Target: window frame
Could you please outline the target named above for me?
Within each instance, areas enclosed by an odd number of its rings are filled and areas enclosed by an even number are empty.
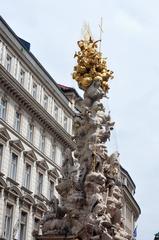
[[[41,152],[45,153],[46,139],[46,138],[44,130],[41,129],[40,132],[39,144],[39,148]]]
[[[35,100],[37,100],[37,99],[38,93],[37,95],[38,91],[38,83],[34,80],[33,79],[32,88],[32,95]],[[33,87],[36,86],[36,88]],[[37,89],[36,90],[36,91],[33,90]]]
[[[54,109],[53,115],[55,120],[58,121],[59,117],[59,109],[60,109],[56,102],[54,102]],[[56,108],[58,110],[55,111]]]
[[[49,177],[48,183],[49,181],[48,195],[49,200],[53,200],[52,199],[54,195],[55,189],[55,182],[51,179]],[[53,190],[51,190],[51,184],[53,184]]]
[[[4,65],[6,69],[9,73],[11,73],[12,67],[13,56],[10,52],[10,50],[9,52],[7,48],[7,50],[5,60],[5,64]],[[8,65],[8,62],[7,57],[9,57],[10,61]]]
[[[42,194],[43,192],[43,188],[44,178],[44,174],[40,171],[38,171],[37,174],[38,174],[37,177],[37,194],[38,196]],[[40,181],[40,176],[42,176],[42,181]]]
[[[12,233],[13,221],[13,215],[14,205],[11,204],[7,202],[5,210],[4,222],[3,235],[4,236],[6,240],[10,240],[11,238]],[[10,223],[8,225],[7,209],[8,206],[11,207]],[[8,230],[8,226],[9,226],[9,231],[6,230]],[[7,231],[7,235],[6,234]]]
[[[65,115],[67,114],[64,114],[63,122],[63,126],[66,131],[68,131],[68,124],[69,120],[68,122],[69,118]],[[65,120],[66,118],[66,122],[65,124]]]
[[[54,163],[56,158],[57,145],[54,141],[53,143],[52,141],[51,145],[50,149],[51,147],[50,152],[50,158]]]
[[[0,100],[0,118],[3,118],[1,119],[6,120],[7,106],[7,101],[3,96]],[[6,104],[2,104],[2,100],[3,102]]]
[[[22,115],[20,111],[19,110],[15,110],[14,123],[14,128],[16,131],[20,133],[21,125],[21,119]],[[19,114],[19,119],[17,119],[17,114]]]
[[[47,93],[45,92],[44,91],[43,102],[43,106],[47,112],[48,109],[49,103],[49,97]],[[45,96],[47,99],[47,101],[45,101]]]
[[[4,143],[3,145],[0,141],[0,170],[1,172],[2,162],[4,151]],[[1,147],[2,145],[2,149]]]
[[[20,68],[18,76],[18,80],[21,85],[24,86],[25,84],[26,74],[27,72],[24,67],[20,64]],[[24,75],[23,74],[24,78],[22,80],[21,76],[21,71],[23,71]]]
[[[20,240],[26,240],[27,227],[28,213],[25,211],[21,210],[20,219],[19,230],[19,234]],[[26,222],[22,221],[22,213],[24,213],[26,217]],[[23,234],[25,235],[21,236],[21,230],[23,225],[24,229],[23,232],[24,230]]]
[[[26,160],[24,170],[24,183],[23,183],[25,188],[29,190],[30,190],[31,176],[32,171],[32,167],[31,164],[29,164]],[[29,176],[27,173],[27,166],[31,167],[30,168]],[[28,175],[29,177],[29,182],[28,179]]]
[[[18,164],[18,158],[19,158],[18,154],[13,151],[11,151],[10,161],[9,176],[12,180],[16,181],[17,174]],[[11,163],[13,163],[13,153],[16,157],[17,155],[16,164],[15,165]],[[13,170],[14,168],[11,166],[16,166],[15,169],[15,173]]]
[[[34,135],[34,124],[30,122],[28,122],[27,134],[27,138],[29,142],[33,143]],[[32,129],[31,130],[31,128],[32,128]]]

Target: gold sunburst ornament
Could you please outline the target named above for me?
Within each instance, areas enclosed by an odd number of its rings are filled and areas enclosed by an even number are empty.
[[[77,42],[78,45],[80,49],[79,51],[75,53],[74,57],[77,58],[77,64],[74,68],[73,74],[72,75],[73,79],[75,79],[78,83],[80,89],[86,90],[91,85],[93,81],[97,81],[97,80],[101,82],[101,86],[104,91],[107,92],[109,88],[108,81],[113,78],[113,72],[108,69],[106,59],[102,57],[102,53],[98,50],[98,45],[101,40],[95,41],[93,39],[90,33],[90,36],[89,33],[91,31],[84,31],[87,33],[87,37],[84,37],[84,39]]]

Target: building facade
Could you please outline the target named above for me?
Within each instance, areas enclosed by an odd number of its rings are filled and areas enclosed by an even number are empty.
[[[71,136],[73,132],[72,125],[75,112],[75,99],[78,95],[74,89],[65,87],[57,84],[30,51],[30,44],[17,36],[0,16],[0,239],[4,239],[9,240],[13,239],[22,240],[30,240],[34,239],[34,234],[38,231],[40,220],[47,209],[49,200],[51,200],[53,195],[56,195],[55,185],[60,174],[60,170],[64,155],[64,151],[68,147],[73,150],[75,146]],[[129,177],[128,173],[122,168],[123,178],[123,186],[124,198],[123,202],[124,206],[123,214],[125,221],[130,220],[127,225],[128,231],[132,231],[136,220],[139,214],[139,208],[133,197],[135,187],[133,183],[131,192],[128,187]],[[131,220],[126,206],[131,206]]]
[[[54,187],[57,182],[57,178],[59,175],[65,148],[69,147],[74,150],[74,144],[71,138],[72,130],[72,122],[74,114],[74,106],[51,77],[32,54],[29,49],[29,44],[23,40],[17,37],[4,20],[0,17],[0,239],[5,239],[9,240],[14,239],[26,240],[33,239],[32,235],[38,228],[39,222],[43,214],[47,209],[47,203],[56,192]]]
[[[122,216],[124,221],[125,229],[127,232],[133,236],[134,234],[133,235],[136,226],[135,225],[138,219],[141,212],[140,208],[135,199],[134,196],[136,188],[136,187],[132,179],[127,171],[121,166],[121,178],[123,197],[122,201],[123,205],[122,212]]]

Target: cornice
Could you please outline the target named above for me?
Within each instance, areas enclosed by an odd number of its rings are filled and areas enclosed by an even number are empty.
[[[24,149],[24,147],[21,141],[19,139],[17,140],[13,140],[9,141],[10,146],[17,150],[18,152],[22,152]]]
[[[28,159],[33,162],[34,162],[38,159],[37,158],[33,150],[27,150],[29,151],[24,151],[23,153],[26,159]]]
[[[45,171],[49,169],[48,165],[45,160],[38,160],[40,161],[36,161],[37,166],[43,170]]]
[[[66,145],[73,150],[75,147],[75,145],[72,140],[70,134],[66,132],[66,131],[49,113],[32,97],[30,93],[25,90],[14,77],[11,76],[1,64],[0,67],[0,85],[16,102],[28,112],[32,115],[33,115],[36,120],[42,125],[50,132],[54,135],[56,135],[57,139],[61,142],[62,142]]]

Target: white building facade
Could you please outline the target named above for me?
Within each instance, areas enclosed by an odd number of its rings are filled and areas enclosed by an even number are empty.
[[[72,130],[72,122],[74,114],[74,107],[55,82],[30,51],[28,43],[18,37],[1,17],[0,20],[0,239],[8,239],[29,240],[34,239],[33,233],[38,229],[40,220],[43,214],[48,209],[47,204],[54,194],[57,194],[54,187],[57,182],[57,179],[60,173],[60,169],[63,159],[64,152],[67,147],[74,149],[74,144],[71,138]]]
[[[122,218],[123,216],[125,230],[134,237],[134,232],[136,227],[136,223],[138,219],[141,212],[140,208],[134,197],[135,193],[136,187],[132,179],[127,171],[122,167],[121,168],[121,174],[122,192],[123,197],[122,200],[123,207],[122,210]]]

